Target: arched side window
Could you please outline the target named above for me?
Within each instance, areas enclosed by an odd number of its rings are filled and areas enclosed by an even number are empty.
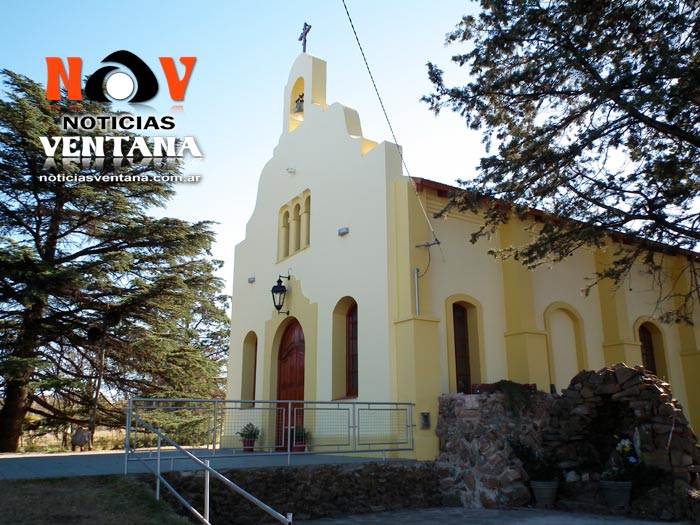
[[[357,305],[355,302],[350,308],[346,316],[346,397],[357,397],[358,393],[358,314]]]
[[[638,325],[637,332],[641,346],[642,365],[648,370],[659,377],[670,381],[669,373],[666,360],[663,334],[660,329],[655,323],[649,321],[645,321]]]
[[[332,356],[332,399],[340,399],[357,397],[359,390],[359,365],[358,308],[356,301],[352,297],[346,296],[339,301],[333,311]]]
[[[278,235],[278,260],[286,258],[289,254],[289,214],[286,210],[280,214],[280,225]]]
[[[301,248],[304,248],[310,245],[310,227],[311,205],[311,198],[309,194],[304,201],[303,211],[301,217]]]
[[[484,374],[483,364],[481,332],[482,323],[479,303],[471,297],[461,294],[448,297],[445,302],[446,312],[447,345],[448,387],[450,392],[471,393],[473,385],[481,382]]]
[[[282,206],[279,211],[278,230],[278,241],[277,260],[278,262],[310,246],[311,218],[311,201],[310,192],[307,188],[304,192]]]
[[[467,317],[467,309],[463,304],[455,303],[453,307],[454,343],[455,365],[455,376],[458,393],[470,393],[472,385],[470,367],[469,342],[469,329]]]
[[[300,205],[296,204],[293,209],[290,228],[290,253],[294,253],[298,251],[301,247],[300,243],[301,231],[301,216]]]
[[[654,349],[652,335],[648,327],[643,324],[639,329],[639,337],[641,345],[642,363],[645,368],[656,375],[657,373],[657,369],[654,354]]]
[[[251,331],[246,336],[243,343],[242,360],[241,370],[242,374],[241,381],[241,398],[244,400],[255,400],[256,376],[257,350],[257,344],[258,340],[255,332]]]

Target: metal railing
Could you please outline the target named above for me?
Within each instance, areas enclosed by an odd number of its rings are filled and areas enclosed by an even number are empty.
[[[294,401],[158,399],[135,398],[130,400],[127,417],[126,458],[135,452],[151,449],[155,446],[155,437],[143,432],[131,422],[137,418],[162,431],[181,446],[201,449],[199,455],[228,456],[242,453],[265,454],[286,454],[289,458],[292,454],[347,453],[382,453],[413,450],[413,405],[409,403]],[[252,444],[242,436],[245,427],[257,429],[257,437]]]
[[[131,398],[128,405],[125,446],[125,475],[131,461],[138,461],[157,477],[156,495],[160,498],[160,484],[164,485],[201,523],[209,523],[209,479],[212,475],[282,523],[291,523],[291,514],[284,516],[260,501],[211,467],[205,458],[245,458],[269,455],[286,455],[288,465],[295,454],[339,454],[356,453],[379,454],[386,459],[386,452],[413,451],[413,403],[299,401],[172,399]],[[163,477],[161,467],[164,460],[169,460],[172,471],[176,460],[191,461],[205,471],[204,513],[197,512]],[[246,427],[255,436],[254,440],[246,439]],[[165,447],[168,453],[165,459],[161,453]]]
[[[133,422],[156,435],[157,439],[156,464],[155,468],[151,468],[145,461],[144,466],[156,476],[156,499],[160,501],[160,489],[162,484],[202,523],[210,525],[210,480],[212,476],[220,480],[224,485],[244,498],[248,501],[268,514],[281,523],[286,524],[293,524],[293,518],[291,512],[284,516],[233,482],[211,467],[209,460],[202,460],[176,443],[163,434],[161,430],[155,428],[146,422],[136,417]],[[204,481],[204,508],[203,513],[198,512],[161,474],[161,449],[163,441],[205,470]]]

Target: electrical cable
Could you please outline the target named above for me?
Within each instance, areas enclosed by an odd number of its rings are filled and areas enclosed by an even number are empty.
[[[395,134],[392,125],[376,83],[352,19],[345,1],[346,0],[342,0],[343,5],[349,21],[358,46],[364,61],[367,70],[384,115],[394,142],[398,150],[401,162],[412,185],[415,195],[418,200],[420,207],[434,239],[433,242],[424,244],[419,246],[428,247],[428,252],[430,253],[429,247],[437,243],[444,261],[444,253],[442,250],[441,244],[436,234],[432,225],[426,209],[418,193],[418,189],[405,161],[402,151]],[[430,264],[428,262],[428,267],[422,275],[425,275]]]

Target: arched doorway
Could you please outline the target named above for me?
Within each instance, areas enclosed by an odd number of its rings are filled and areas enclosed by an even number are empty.
[[[297,320],[292,320],[285,330],[281,340],[278,355],[277,392],[277,399],[291,401],[304,399],[304,370],[305,342],[303,330]],[[297,427],[303,427],[303,407],[301,403],[291,405],[291,416],[289,412],[290,404],[278,404],[278,418],[276,443],[278,447],[286,449],[291,424],[291,433]]]
[[[277,399],[284,400],[304,400],[304,365],[305,345],[304,334],[300,324],[297,320],[293,320],[285,330],[281,340],[278,356],[278,378]]]

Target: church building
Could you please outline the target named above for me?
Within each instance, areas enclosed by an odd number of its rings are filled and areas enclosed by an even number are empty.
[[[326,100],[326,62],[305,53],[296,59],[284,90],[281,138],[260,176],[255,209],[235,253],[230,357],[227,398],[242,400],[346,400],[415,403],[413,422],[423,413],[430,413],[430,428],[415,428],[415,458],[434,459],[439,449],[435,428],[440,393],[471,392],[475,385],[507,379],[536,384],[539,390],[560,392],[581,369],[599,369],[618,362],[643,365],[670,382],[696,433],[700,426],[700,323],[664,325],[653,318],[658,296],[648,275],[636,271],[629,287],[603,281],[586,296],[581,291],[589,277],[610,263],[614,249],[582,249],[554,267],[529,270],[516,261],[495,259],[488,250],[517,245],[527,239],[528,222],[514,219],[488,240],[470,244],[469,238],[482,222],[477,214],[452,212],[444,219],[432,219],[445,206],[454,187],[428,180],[404,177],[398,145],[365,139],[356,110]],[[669,274],[683,286],[682,261],[667,257]],[[273,285],[287,292],[277,296],[279,312],[270,293]],[[428,218],[440,243],[435,244]]]

